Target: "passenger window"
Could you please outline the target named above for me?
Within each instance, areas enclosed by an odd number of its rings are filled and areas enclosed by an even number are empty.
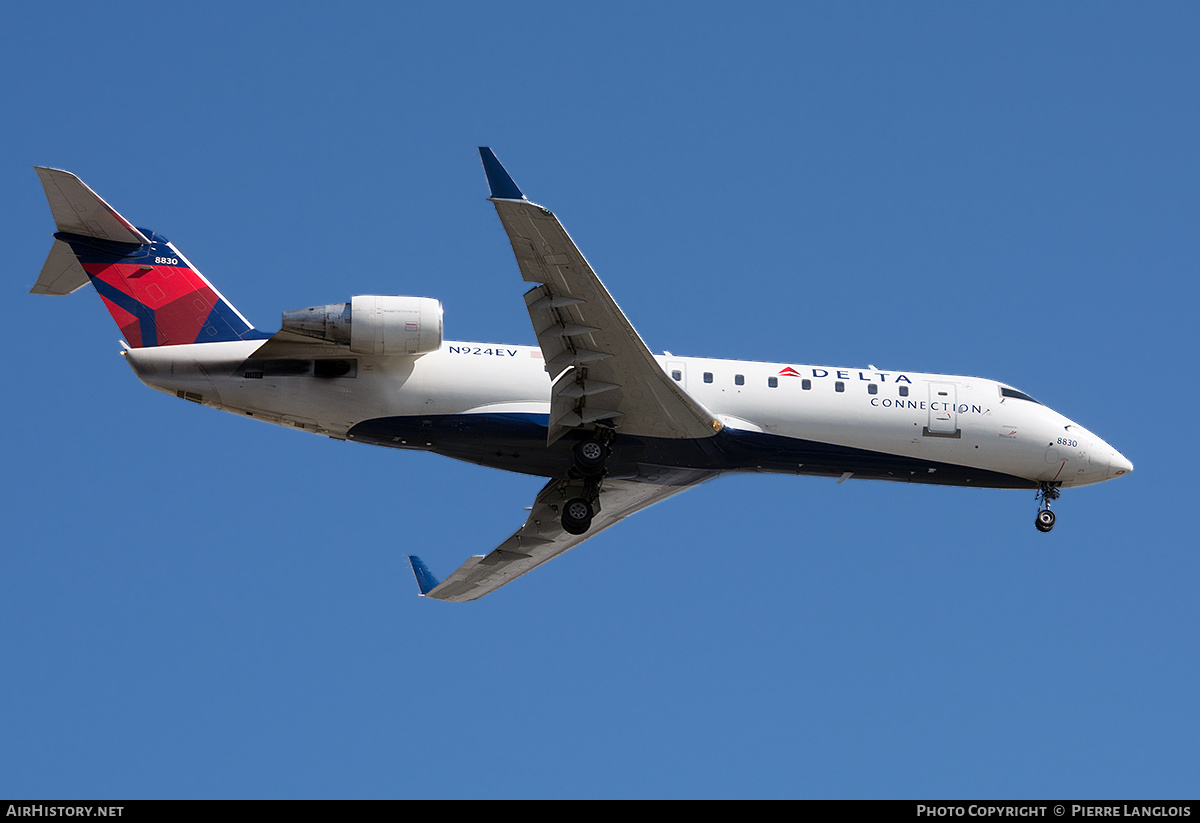
[[[837,381],[835,384],[835,388],[836,392],[845,392],[845,384],[841,381]]]
[[[909,389],[908,386],[901,385],[899,388],[899,395],[902,397],[907,397],[909,393]]]
[[[713,374],[710,372],[704,372],[703,375],[703,383],[713,383]]]
[[[809,379],[802,379],[802,390],[811,390],[812,385],[812,381]]]
[[[671,375],[672,379],[676,381],[681,381],[682,377],[682,374],[680,370],[672,370]]]
[[[745,381],[744,375],[737,374],[734,381],[736,386],[737,385],[739,386],[744,385]]]
[[[774,376],[768,378],[768,386],[771,388],[776,388],[778,385],[778,378]]]
[[[868,393],[871,395],[878,395],[878,385],[873,383],[868,385]]]

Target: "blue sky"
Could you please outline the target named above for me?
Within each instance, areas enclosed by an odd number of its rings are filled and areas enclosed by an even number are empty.
[[[1193,4],[490,4],[290,4],[286,13],[219,1],[189,10],[122,2],[7,10],[0,150],[10,309],[4,547],[0,555],[0,797],[1192,797],[1198,793],[1195,419],[1200,192],[1199,13]],[[428,456],[361,447],[259,424],[176,400],[140,385],[118,355],[119,332],[90,289],[60,300],[27,296],[50,246],[53,225],[32,164],[72,169],[133,222],[169,236],[255,324],[272,331],[282,311],[375,293],[432,296],[444,301],[449,339],[534,344],[515,263],[487,193],[475,146],[491,145],[528,195],[555,210],[651,348],[678,354],[981,375],[1016,385],[1100,435],[1135,463],[1131,478],[1064,493],[1052,535],[1035,532],[1032,493],[750,476],[721,479],[644,512],[481,602],[457,606],[418,599],[404,555],[417,551],[440,573],[492,548],[521,522],[540,481]]]

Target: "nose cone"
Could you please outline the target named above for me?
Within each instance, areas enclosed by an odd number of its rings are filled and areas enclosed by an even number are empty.
[[[1111,476],[1113,477],[1122,476],[1131,473],[1133,469],[1132,463],[1120,453],[1113,450],[1111,459],[1109,464]]]
[[[1089,450],[1089,461],[1095,469],[1104,469],[1105,479],[1111,479],[1131,473],[1133,469],[1132,463],[1117,451],[1103,441],[1098,439],[1095,447]]]

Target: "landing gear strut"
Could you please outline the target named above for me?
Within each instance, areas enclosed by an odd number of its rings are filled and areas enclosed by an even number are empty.
[[[1050,532],[1054,525],[1056,520],[1054,513],[1050,509],[1051,501],[1058,499],[1061,494],[1057,486],[1043,481],[1040,485],[1037,497],[1039,508],[1035,523],[1038,530],[1042,532]]]
[[[598,427],[589,437],[576,445],[573,450],[573,462],[570,476],[574,478],[574,483],[581,483],[580,495],[567,500],[561,511],[561,523],[565,532],[575,535],[584,534],[589,530],[599,501],[601,483],[606,473],[606,462],[611,453],[611,445],[615,435],[612,429]]]

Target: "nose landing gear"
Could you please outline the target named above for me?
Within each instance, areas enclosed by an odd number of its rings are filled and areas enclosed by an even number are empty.
[[[1040,532],[1048,532],[1053,528],[1056,518],[1053,512],[1047,508],[1038,512],[1036,520],[1036,526]]]
[[[1056,521],[1055,515],[1050,509],[1051,501],[1058,499],[1061,493],[1055,484],[1044,482],[1040,484],[1037,499],[1039,508],[1035,522],[1037,529],[1041,532],[1050,532]]]

